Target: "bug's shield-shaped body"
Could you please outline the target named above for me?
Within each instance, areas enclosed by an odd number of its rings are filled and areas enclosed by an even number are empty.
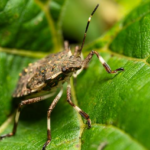
[[[70,76],[72,76],[73,72],[76,72],[76,70],[80,69],[82,65],[82,62],[81,57],[74,57],[69,49],[55,54],[52,54],[32,64],[29,64],[28,68],[24,69],[20,76],[17,87],[13,95],[13,97],[25,97],[23,96],[33,97],[40,96],[55,92],[55,90],[59,88],[64,82],[69,80]]]

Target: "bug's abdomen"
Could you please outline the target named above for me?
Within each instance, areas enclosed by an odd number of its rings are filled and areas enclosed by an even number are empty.
[[[27,96],[32,98],[33,97],[42,96],[47,94],[54,93],[60,88],[62,87],[63,83],[69,80],[70,76],[66,76],[65,74],[60,74],[54,78],[47,80],[42,80],[44,81],[40,83],[42,84],[36,84],[38,85],[34,84],[36,85],[36,88],[34,88],[35,86],[32,86],[33,89],[28,88],[29,85],[26,83],[22,83],[24,82],[20,83],[18,81],[18,84],[15,92],[14,93],[13,97],[23,97]],[[39,87],[37,86],[39,85]]]

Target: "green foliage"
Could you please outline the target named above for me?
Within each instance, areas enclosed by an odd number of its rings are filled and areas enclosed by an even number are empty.
[[[149,56],[150,52],[149,46],[150,30],[150,24],[149,26],[150,18],[149,9],[150,3],[148,2],[146,3],[144,3],[141,5],[130,14],[126,17],[126,18],[122,23],[122,29],[112,42],[110,46],[110,49],[115,52],[128,56],[138,58],[144,58]]]
[[[95,56],[90,63],[88,69],[83,71],[76,80],[72,93],[72,99],[77,105],[90,115],[92,122],[92,128],[87,130],[86,122],[81,117],[66,101],[66,88],[64,85],[64,94],[60,101],[57,105],[52,114],[51,120],[52,132],[52,142],[46,149],[57,149],[63,150],[68,149],[72,150],[77,149],[88,150],[86,149],[95,150],[104,148],[107,150],[141,150],[150,149],[150,131],[149,127],[150,121],[150,102],[149,100],[150,96],[149,89],[150,85],[149,52],[149,25],[150,21],[149,8],[150,3],[146,0],[137,8],[131,12],[128,16],[102,37],[94,41],[83,49],[88,51],[93,49],[97,50],[111,67],[113,69],[124,67],[125,71],[115,74],[108,74]],[[36,61],[39,56],[43,56],[51,51],[58,51],[62,46],[60,33],[61,29],[61,21],[66,5],[66,1],[57,0],[49,1],[29,0],[31,1],[24,0],[20,1],[16,0],[3,0],[0,4],[0,93],[0,134],[8,133],[12,130],[13,120],[9,115],[14,113],[11,96],[15,88],[20,71],[31,62]],[[47,100],[25,107],[22,111],[16,136],[4,139],[0,143],[0,149],[22,150],[35,149],[41,149],[46,140],[46,117],[48,108],[54,97]]]

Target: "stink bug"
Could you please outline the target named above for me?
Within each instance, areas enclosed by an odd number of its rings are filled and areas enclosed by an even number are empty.
[[[60,88],[60,91],[55,98],[51,104],[48,110],[47,117],[47,140],[44,145],[42,149],[43,150],[45,150],[48,144],[50,143],[51,139],[50,117],[52,111],[61,97],[63,92],[62,88],[62,84],[67,81],[67,102],[83,117],[87,120],[87,124],[90,129],[91,125],[91,121],[88,114],[87,114],[83,111],[71,101],[71,87],[69,81],[70,77],[79,70],[79,73],[82,69],[86,68],[93,55],[96,54],[96,55],[108,73],[115,73],[119,71],[123,71],[124,69],[123,68],[119,68],[115,70],[112,70],[102,57],[100,56],[98,52],[92,50],[84,60],[81,59],[81,54],[84,44],[86,36],[87,31],[92,17],[94,13],[97,9],[99,5],[97,5],[91,14],[88,20],[85,31],[81,47],[76,47],[74,52],[72,55],[72,53],[67,42],[66,41],[64,45],[65,47],[64,51],[55,54],[51,54],[44,58],[34,63],[29,65],[28,68],[24,69],[20,76],[17,87],[13,95],[14,98],[18,98],[27,99],[22,101],[21,102],[18,107],[15,118],[14,125],[13,129],[11,133],[0,136],[0,140],[1,139],[15,135],[22,106],[32,104],[30,103],[35,103],[48,98],[49,97],[56,91],[56,89]]]

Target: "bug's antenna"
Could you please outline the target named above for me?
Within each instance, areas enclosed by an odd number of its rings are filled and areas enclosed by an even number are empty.
[[[97,4],[95,8],[91,14],[88,20],[85,31],[82,43],[81,48],[79,49],[79,53],[80,55],[83,48],[86,36],[89,25],[92,17],[95,12],[99,6],[99,4]]]

